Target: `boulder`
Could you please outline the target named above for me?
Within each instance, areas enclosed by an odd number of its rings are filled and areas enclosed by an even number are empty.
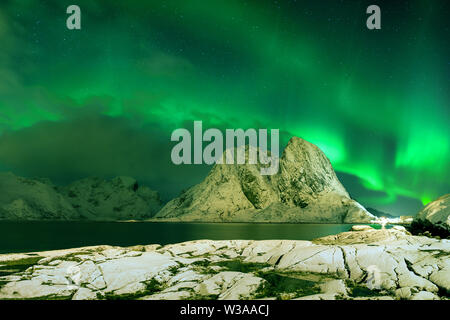
[[[439,297],[438,297],[434,294],[430,292],[424,291],[420,291],[412,296],[411,300],[439,300]]]
[[[431,202],[422,209],[415,217],[411,227],[416,233],[421,232],[430,232],[431,234],[438,235],[442,237],[449,237],[450,233],[450,193],[442,196],[436,200]]]
[[[395,294],[396,298],[404,300],[406,300],[410,299],[411,295],[411,288],[409,287],[403,287],[396,290],[395,289]]]

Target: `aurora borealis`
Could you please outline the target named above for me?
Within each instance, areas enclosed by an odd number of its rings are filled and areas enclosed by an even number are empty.
[[[170,134],[175,128],[191,126],[194,120],[203,120],[204,126],[222,128],[279,128],[282,136],[281,147],[295,134],[319,146],[329,158],[349,193],[364,205],[398,214],[412,214],[428,202],[450,191],[450,129],[450,48],[449,23],[450,3],[446,0],[377,2],[382,11],[382,30],[369,30],[365,27],[367,6],[373,1],[211,1],[189,0],[157,1],[5,0],[0,5],[0,169],[22,175],[48,177],[57,183],[92,175],[105,177],[131,175],[162,193],[165,199],[175,196],[184,188],[200,181],[209,169],[204,166],[176,167],[170,163]],[[79,4],[82,14],[82,30],[68,30],[65,25],[67,5]]]

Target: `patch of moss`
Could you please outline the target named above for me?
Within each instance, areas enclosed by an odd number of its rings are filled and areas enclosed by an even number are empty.
[[[38,298],[34,300],[72,300],[72,298],[74,294],[67,296],[66,296],[49,295],[49,296]]]
[[[1,261],[0,264],[2,267],[7,266],[9,267],[14,266],[14,267],[21,266],[31,266],[36,264],[39,260],[43,259],[43,257],[39,256],[32,256],[34,257],[25,258],[17,260],[5,261]]]
[[[139,292],[123,294],[106,293],[106,294],[97,293],[97,298],[103,300],[135,300],[141,297],[151,295],[159,292],[163,290],[164,289],[161,283],[154,279],[152,279],[143,283],[145,283],[145,288]]]
[[[173,275],[177,274],[179,269],[185,267],[185,264],[184,264],[180,262],[176,262],[177,264],[176,266],[172,266],[168,268],[168,271]]]
[[[254,298],[276,297],[277,299],[281,300],[285,297],[293,298],[312,295],[320,293],[320,289],[317,282],[288,276],[272,272],[267,273],[259,273],[258,275],[267,281],[260,286],[257,290]]]
[[[433,256],[434,258],[449,257],[450,255],[450,253],[446,251],[442,250],[436,250],[439,252],[434,253]]]
[[[219,296],[220,295],[201,295],[197,294],[182,300],[217,300]]]
[[[341,279],[342,277],[335,273],[325,273],[327,274],[310,272],[298,271],[284,271],[280,272],[275,272],[280,275],[295,278],[306,280],[318,283],[324,282],[335,279]]]
[[[350,280],[346,280],[346,285],[349,289],[349,296],[354,298],[359,297],[370,297],[381,296],[386,295],[380,291],[382,290],[375,289],[371,289],[365,286],[356,283]]]
[[[220,272],[216,270],[211,268],[205,268],[198,271],[198,273],[205,275],[212,275],[217,274]]]
[[[189,257],[194,257],[194,254],[192,254],[196,251],[189,251],[185,252],[179,255],[182,256],[187,255]],[[172,255],[174,254],[169,251]]]
[[[190,287],[179,287],[177,291],[179,292],[184,291],[188,291],[193,293],[194,292],[194,288]]]
[[[25,271],[27,269],[37,264],[37,262],[44,258],[40,256],[32,256],[34,257],[25,258],[17,260],[8,261],[4,261],[0,262],[0,276],[8,275]]]
[[[450,299],[450,291],[440,286],[439,285],[437,294],[443,301],[442,297],[443,298],[445,297],[447,300]]]
[[[167,269],[172,275],[175,275],[177,272],[179,268],[178,266],[172,266]]]
[[[203,260],[198,260],[191,263],[192,266],[194,266],[194,270],[199,273],[202,274],[206,275],[209,274],[216,274],[219,272],[210,267],[212,266],[212,262],[206,259],[201,259]]]
[[[69,190],[68,195],[68,197],[73,198],[77,197],[77,195],[73,190]]]
[[[8,283],[8,281],[0,281],[0,289]]]
[[[349,296],[354,297],[365,297],[378,296],[382,296],[383,294],[378,290],[372,290],[364,286],[361,286],[357,285],[359,286],[354,286],[350,291]]]
[[[248,273],[252,272],[259,271],[264,268],[271,266],[270,264],[264,263],[243,262],[241,259],[234,259],[232,260],[222,261],[214,263],[214,265],[222,267],[228,270],[229,271],[233,271],[237,272]]]
[[[9,299],[9,298],[6,300],[23,300],[21,301],[30,300],[72,300],[74,293],[73,294],[66,296],[60,296],[53,294],[45,296],[29,298],[13,298]],[[0,300],[2,300],[1,298]]]
[[[349,300],[349,298],[343,294],[341,293],[336,295],[335,294],[335,299],[338,300]]]
[[[211,262],[208,260],[206,259],[202,259],[204,260],[198,260],[191,263],[194,266],[205,267],[205,268],[210,266]]]
[[[51,261],[56,260],[70,261],[79,262],[83,262],[81,261],[85,260],[77,256],[82,255],[88,255],[93,253],[95,251],[89,250],[87,251],[81,251],[70,253],[60,257],[54,257],[56,258]]]

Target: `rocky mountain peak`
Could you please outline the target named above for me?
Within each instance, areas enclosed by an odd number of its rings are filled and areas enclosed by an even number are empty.
[[[349,196],[345,189],[339,181],[332,167],[331,163],[324,153],[315,145],[303,139],[293,136],[290,140],[284,151],[280,161],[280,177],[279,181],[280,199],[283,203],[296,206],[303,206],[307,201],[318,197],[321,193],[328,192],[334,192],[348,198]]]
[[[355,219],[359,222],[367,222],[375,218],[355,201],[350,199],[348,194],[336,176],[329,160],[319,148],[303,139],[294,136],[289,142],[284,151],[280,160],[280,168],[277,174],[270,176],[261,175],[259,169],[264,164],[216,164],[212,169],[204,181],[188,190],[179,197],[169,202],[156,216],[160,218],[174,218],[184,220],[215,221],[246,221],[315,222],[319,221],[342,222],[348,218]],[[249,151],[253,147],[246,147],[247,156]]]

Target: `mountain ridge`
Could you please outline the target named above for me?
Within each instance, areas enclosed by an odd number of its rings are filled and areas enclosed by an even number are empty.
[[[147,219],[154,215],[162,207],[158,192],[152,190],[144,186],[140,186],[134,178],[121,176],[108,180],[92,177],[75,181],[67,186],[55,186],[47,179],[33,179],[17,176],[10,172],[0,173],[0,219],[11,220],[103,220]]]

